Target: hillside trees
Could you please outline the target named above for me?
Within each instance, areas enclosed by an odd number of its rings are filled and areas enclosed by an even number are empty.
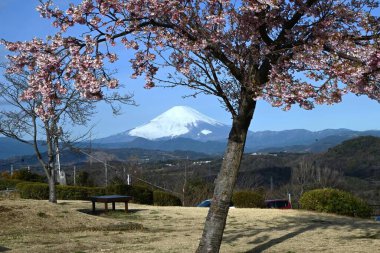
[[[315,161],[313,162],[304,158],[300,161],[298,165],[293,167],[291,175],[291,191],[295,196],[298,201],[305,191],[318,188],[336,188],[342,184],[343,178],[343,173],[325,166],[324,167],[316,165]]]
[[[81,4],[71,5],[64,11],[54,7],[52,1],[43,2],[38,9],[43,17],[53,19],[53,24],[61,30],[47,42],[37,39],[27,42],[3,42],[9,50],[15,52],[10,58],[10,72],[17,72],[24,68],[30,68],[34,70],[29,79],[29,88],[24,99],[30,99],[40,94],[42,102],[56,100],[47,90],[61,80],[70,80],[84,97],[97,100],[102,97],[101,87],[106,86],[114,89],[118,84],[117,80],[111,78],[103,71],[105,59],[112,63],[119,59],[112,49],[115,44],[124,45],[128,52],[134,52],[131,59],[132,79],[144,74],[146,82],[145,88],[153,88],[157,81],[172,86],[186,86],[198,93],[210,94],[218,97],[232,117],[232,126],[219,176],[216,181],[212,205],[207,216],[203,234],[197,252],[219,252],[229,206],[244,148],[247,132],[259,98],[288,111],[294,104],[312,110],[315,104],[332,104],[341,102],[342,96],[350,92],[380,100],[380,78],[379,17],[374,15],[379,1],[371,0],[253,0],[232,1],[204,0],[135,0],[123,1],[83,0]],[[86,31],[82,37],[64,37],[74,25],[81,25]],[[38,115],[43,118],[54,117],[50,110],[39,110]],[[161,68],[172,73],[166,79],[158,74]],[[35,60],[40,54],[52,59],[48,62]],[[58,52],[63,57],[56,57]]]
[[[330,149],[318,159],[322,166],[328,166],[336,170],[343,167],[346,176],[355,176],[363,179],[380,180],[380,174],[377,169],[380,162],[380,158],[378,155],[378,151],[380,148],[380,138],[369,136],[364,136],[345,141],[339,145]]]

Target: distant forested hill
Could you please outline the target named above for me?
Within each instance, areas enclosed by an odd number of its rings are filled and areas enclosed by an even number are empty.
[[[10,138],[4,137],[0,137],[0,159],[4,159],[10,157],[21,156],[34,154],[34,150],[32,145],[24,143],[22,143],[16,140]],[[41,151],[44,152],[46,151],[46,147],[44,146],[42,141],[39,142]]]
[[[376,180],[380,180],[380,138],[371,136],[365,136],[345,141],[341,144],[335,147],[331,148],[318,159],[319,163],[334,169],[343,171],[345,175],[349,176],[358,177],[363,179]]]

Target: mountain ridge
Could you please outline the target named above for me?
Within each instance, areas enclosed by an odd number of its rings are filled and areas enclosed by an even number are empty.
[[[184,106],[177,106],[170,109],[154,118],[146,124],[137,127],[117,134],[87,142],[78,143],[79,146],[105,149],[120,148],[138,148],[142,149],[172,151],[178,150],[185,151],[201,152],[207,154],[223,154],[225,149],[229,132],[231,127],[199,112],[192,108]],[[246,142],[245,152],[322,152],[346,140],[361,136],[371,135],[380,137],[380,130],[357,131],[344,128],[338,129],[326,129],[318,131],[314,131],[303,129],[293,129],[278,131],[267,130],[254,132],[249,131]],[[33,154],[33,148],[24,144],[18,143],[14,140],[0,137],[0,159],[22,155]]]
[[[380,131],[375,130],[363,131],[343,131],[331,129],[326,137],[321,137],[321,134],[306,130],[306,132],[302,130],[300,135],[297,135],[298,130],[288,131],[270,131],[271,133],[263,134],[264,130],[260,135],[254,136],[248,136],[246,145],[245,152],[299,152],[320,153],[347,140],[360,136],[373,136],[380,137]],[[153,150],[176,151],[175,150],[201,152],[207,154],[223,154],[226,146],[227,140],[211,141],[202,141],[180,137],[181,138],[164,139],[153,141],[142,138],[137,138],[127,142],[102,143],[95,140],[90,143],[78,143],[79,146],[86,148],[91,147],[97,149],[134,148]],[[32,145],[21,143],[6,137],[0,137],[0,159],[4,159],[12,157],[27,155],[34,155]],[[302,137],[303,133],[311,132],[311,134]],[[315,136],[320,136],[316,140]]]

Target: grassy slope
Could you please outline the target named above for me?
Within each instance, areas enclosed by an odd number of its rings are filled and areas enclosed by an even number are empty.
[[[60,201],[58,205],[52,205],[45,201],[27,200],[0,200],[0,250],[11,249],[7,252],[157,252],[195,252],[207,212],[207,208],[159,207],[130,204],[130,213],[126,214],[122,211],[122,205],[117,206],[120,210],[95,216],[78,211],[88,212],[92,203],[83,201]],[[231,209],[229,215],[221,252],[346,252],[376,252],[380,247],[380,224],[372,221],[293,210],[245,209]]]

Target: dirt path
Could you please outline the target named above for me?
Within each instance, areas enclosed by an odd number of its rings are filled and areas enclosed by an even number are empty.
[[[0,200],[0,252],[52,252],[56,253],[65,252],[171,252],[194,252],[202,232],[203,224],[208,208],[160,207],[130,204],[130,213],[126,214],[122,211],[123,205],[116,205],[120,210],[106,214],[90,215],[91,203],[86,201],[59,201],[58,205],[51,204],[46,201],[28,200]],[[367,220],[293,210],[253,209],[231,209],[229,215],[222,246],[221,252],[280,252],[284,253],[303,252],[362,252],[375,253],[380,249],[380,223]]]

